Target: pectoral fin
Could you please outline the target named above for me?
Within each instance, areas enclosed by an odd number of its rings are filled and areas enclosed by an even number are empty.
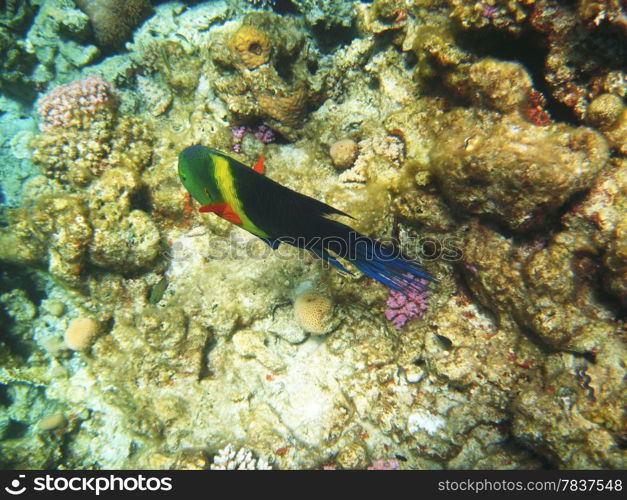
[[[221,216],[223,212],[228,205],[229,204],[223,203],[215,203],[217,204],[213,204],[202,206],[199,208],[199,212],[204,213],[216,213],[216,214]]]
[[[203,206],[199,208],[199,211],[203,213],[214,213],[228,221],[233,223],[237,225],[241,225],[242,221],[240,217],[235,213],[230,205],[226,203],[217,203]]]

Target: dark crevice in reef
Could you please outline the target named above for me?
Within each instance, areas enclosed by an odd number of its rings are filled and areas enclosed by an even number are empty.
[[[13,400],[9,393],[8,388],[8,386],[4,385],[0,385],[0,406],[9,407],[13,402]]]
[[[146,186],[142,186],[138,191],[132,194],[131,199],[131,205],[133,209],[138,209],[143,211],[147,213],[151,213],[152,209],[150,195],[150,189]]]
[[[553,98],[550,88],[545,79],[545,62],[548,52],[541,35],[533,32],[525,32],[519,37],[490,28],[485,28],[466,31],[458,35],[456,39],[457,43],[465,50],[472,53],[481,58],[488,57],[521,63],[528,71],[532,79],[534,88],[543,94],[547,102],[545,108],[554,120],[578,125],[580,122],[570,108]]]
[[[509,437],[503,444],[504,448],[514,451],[526,451],[529,455],[537,460],[541,465],[539,469],[542,470],[554,470],[558,467],[554,464],[558,461],[554,458],[552,460],[547,456],[540,453],[535,449],[531,447],[526,443],[517,439],[513,432],[512,426],[513,422],[510,418],[502,423],[503,428]]]
[[[466,295],[474,305],[475,304],[479,311],[484,314],[494,322],[494,324],[499,324],[499,317],[498,312],[495,308],[494,310],[484,304],[474,292],[467,279],[462,263],[457,263],[454,267],[454,276],[457,287],[457,293]]]
[[[0,294],[2,294],[18,288],[25,291],[30,301],[37,305],[47,296],[46,292],[37,285],[37,281],[33,277],[32,273],[30,270],[3,262],[0,268]]]
[[[353,24],[349,27],[339,26],[326,27],[323,23],[318,23],[311,27],[311,31],[320,49],[323,54],[330,54],[340,47],[349,45],[353,40],[359,37],[359,33]]]
[[[295,4],[290,0],[275,0],[273,7],[273,11],[279,14],[284,14],[298,15],[300,14]]]
[[[13,420],[10,420],[4,439],[8,440],[13,439],[17,439],[25,436],[29,429],[29,425],[25,423]]]
[[[210,378],[213,376],[213,372],[211,371],[210,364],[209,354],[212,350],[217,344],[217,342],[210,333],[204,345],[202,350],[201,363],[201,367],[199,375],[199,380],[202,380]]]

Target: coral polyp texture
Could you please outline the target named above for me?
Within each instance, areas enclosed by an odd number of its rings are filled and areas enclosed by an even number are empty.
[[[44,131],[54,127],[68,128],[72,127],[85,128],[102,116],[115,112],[118,106],[118,97],[117,92],[110,83],[106,82],[101,76],[95,75],[63,85],[58,86],[39,100],[37,110],[41,123],[40,127]]]
[[[444,0],[138,1],[0,1],[0,467],[9,469],[622,469],[626,463],[624,405],[626,399],[624,313],[627,302],[627,119],[625,73],[625,6],[619,1]],[[354,217],[329,216],[414,257],[435,280],[407,293],[391,291],[344,262],[348,274],[328,268],[308,252],[282,243],[276,249],[213,213],[203,213],[182,185],[176,165],[180,151],[201,144],[232,155],[245,165],[264,165],[266,177]]]

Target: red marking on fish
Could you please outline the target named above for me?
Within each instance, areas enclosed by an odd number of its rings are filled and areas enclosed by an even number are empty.
[[[199,211],[203,213],[214,213],[224,219],[237,225],[241,225],[242,221],[238,214],[234,212],[234,211],[230,205],[226,203],[217,203],[203,206],[199,208]]]
[[[261,155],[253,167],[254,168],[252,169],[258,173],[263,175],[265,170],[264,163],[264,157],[265,156]]]

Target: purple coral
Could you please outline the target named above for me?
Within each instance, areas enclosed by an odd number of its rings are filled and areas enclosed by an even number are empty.
[[[233,136],[237,141],[241,141],[247,133],[251,131],[252,130],[248,127],[244,126],[233,126],[231,130]]]
[[[418,281],[426,287],[419,292],[409,291],[406,295],[400,292],[390,290],[390,295],[386,302],[387,308],[385,312],[386,319],[391,322],[397,330],[403,328],[406,323],[411,320],[422,316],[427,308],[428,289],[426,280],[421,279]]]
[[[232,150],[237,153],[241,152],[241,143],[246,134],[253,134],[255,138],[265,144],[274,143],[277,140],[275,132],[269,127],[262,124],[254,129],[248,126],[233,126],[231,129],[233,137],[235,140]]]
[[[496,6],[488,4],[484,4],[483,7],[482,12],[482,16],[486,18],[491,19],[495,18],[499,10]]]
[[[268,144],[274,142],[276,138],[274,131],[265,125],[260,125],[254,132],[254,136],[264,144]]]

